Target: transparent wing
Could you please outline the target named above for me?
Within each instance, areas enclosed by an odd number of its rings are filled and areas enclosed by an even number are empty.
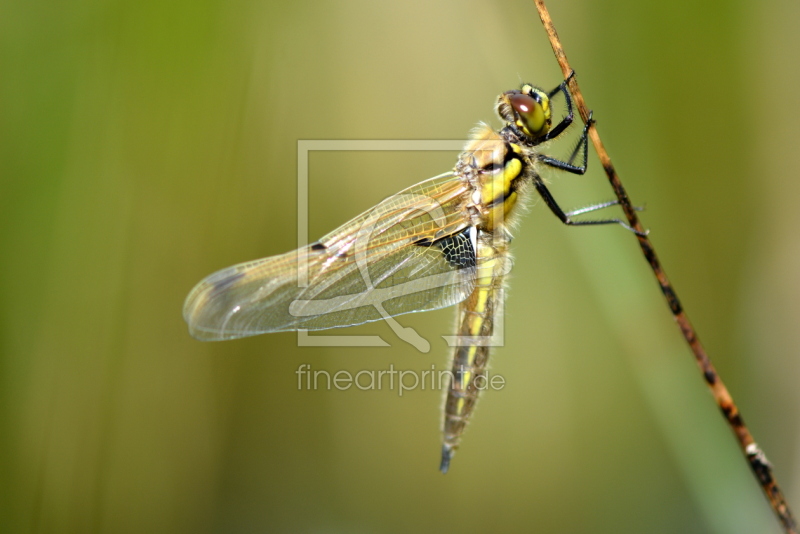
[[[184,316],[194,337],[203,340],[222,340],[270,332],[300,329],[316,330],[355,325],[381,319],[384,313],[391,316],[449,306],[466,299],[474,286],[476,264],[474,244],[477,237],[463,211],[463,205],[470,191],[458,176],[448,173],[420,183],[396,194],[309,246],[281,255],[232,266],[211,275],[198,284],[189,295],[184,306]]]

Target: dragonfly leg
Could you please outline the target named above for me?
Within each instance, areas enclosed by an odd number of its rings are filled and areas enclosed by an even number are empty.
[[[574,69],[567,78],[558,86],[548,93],[548,98],[552,98],[560,92],[563,92],[567,109],[567,115],[557,124],[541,137],[535,140],[534,144],[539,144],[548,141],[557,137],[567,129],[571,125],[574,120],[574,115],[572,99],[568,90],[568,84],[575,74]]]
[[[568,85],[571,80],[575,75],[575,71],[573,69],[566,79],[560,84],[548,93],[548,98],[553,98],[558,92],[563,91],[566,95],[567,91]]]
[[[589,119],[584,126],[582,134],[575,148],[567,161],[563,161],[552,157],[540,154],[536,156],[536,160],[550,167],[575,174],[582,175],[586,172],[588,159],[588,130],[595,122],[592,118],[592,113],[590,110]],[[583,156],[581,165],[574,165],[574,160],[582,150]]]
[[[590,220],[572,220],[573,216],[594,211],[615,205],[619,203],[618,201],[611,201],[590,206],[569,212],[564,212],[555,200],[550,192],[539,176],[534,176],[534,185],[548,207],[565,225],[574,226],[587,226],[613,224],[618,224],[624,228],[641,236],[646,236],[648,232],[640,232],[629,226],[626,222],[617,218]]]
[[[614,200],[594,204],[580,208],[566,212],[564,213],[569,217],[571,217],[595,211],[616,205],[620,204],[619,200]],[[639,206],[633,206],[634,211],[644,211],[644,208]]]

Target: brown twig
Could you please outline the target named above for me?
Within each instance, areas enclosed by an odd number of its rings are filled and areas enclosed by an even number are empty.
[[[601,163],[631,227],[637,230],[637,238],[644,255],[651,267],[677,324],[690,347],[718,406],[733,432],[750,466],[786,533],[797,534],[796,522],[772,472],[771,466],[744,423],[733,399],[714,367],[681,305],[674,289],[659,262],[652,244],[646,236],[633,207],[595,128],[591,127],[589,134]],[[534,0],[541,19],[563,74],[566,79],[572,71],[543,0]],[[573,76],[569,87],[577,108],[585,123],[588,119],[589,113],[575,76]]]

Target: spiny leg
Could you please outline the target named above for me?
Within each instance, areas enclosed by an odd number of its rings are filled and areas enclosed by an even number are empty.
[[[648,232],[639,232],[622,220],[617,218],[593,220],[583,220],[577,221],[572,219],[573,216],[593,211],[618,204],[618,201],[598,204],[570,212],[564,212],[555,200],[545,184],[538,175],[534,175],[533,184],[549,208],[564,224],[572,226],[587,226],[611,224],[618,224],[637,235],[646,236]],[[576,174],[582,175],[586,172],[588,161],[588,130],[595,122],[592,117],[593,113],[590,111],[588,120],[584,126],[582,134],[574,151],[567,162],[545,155],[538,155],[537,160],[553,168]],[[583,152],[583,165],[577,166],[571,163],[582,148]]]
[[[580,138],[568,161],[564,161],[548,156],[540,154],[536,156],[537,160],[553,168],[575,174],[582,175],[586,172],[588,160],[588,130],[595,122],[592,118],[592,112],[590,111],[588,120],[584,127]],[[578,166],[574,165],[573,161],[581,149],[583,152],[582,165]]]
[[[594,204],[566,212],[564,213],[569,217],[571,217],[595,211],[616,205],[620,204],[619,200],[615,199],[610,201]],[[637,205],[632,207],[636,211],[642,211],[645,209]]]
[[[559,92],[563,92],[567,109],[567,116],[545,134],[534,141],[533,145],[537,145],[558,137],[562,133],[571,125],[574,120],[574,114],[572,100],[567,87],[570,80],[575,76],[574,69],[567,78],[558,86],[548,93],[548,98],[552,98]]]
[[[641,236],[646,236],[647,232],[640,232],[631,227],[626,222],[617,218],[592,220],[574,220],[570,217],[608,207],[619,203],[614,201],[598,204],[570,212],[564,212],[555,200],[539,176],[534,176],[534,185],[548,207],[565,225],[574,226],[588,226],[612,224],[618,224],[624,228]]]

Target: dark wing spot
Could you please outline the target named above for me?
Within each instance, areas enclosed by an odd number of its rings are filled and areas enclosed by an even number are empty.
[[[449,264],[457,268],[467,268],[476,266],[476,254],[469,236],[470,227],[468,227],[458,233],[443,237],[434,241],[428,238],[422,238],[414,242],[414,245],[427,247],[434,246],[438,247],[441,251]]]
[[[310,245],[311,250],[316,251],[323,251],[327,249],[327,247],[323,244],[319,242],[315,242]]]
[[[470,226],[459,233],[439,239],[434,244],[440,248],[447,262],[451,265],[457,268],[470,268],[476,266],[476,254],[469,236]]]

